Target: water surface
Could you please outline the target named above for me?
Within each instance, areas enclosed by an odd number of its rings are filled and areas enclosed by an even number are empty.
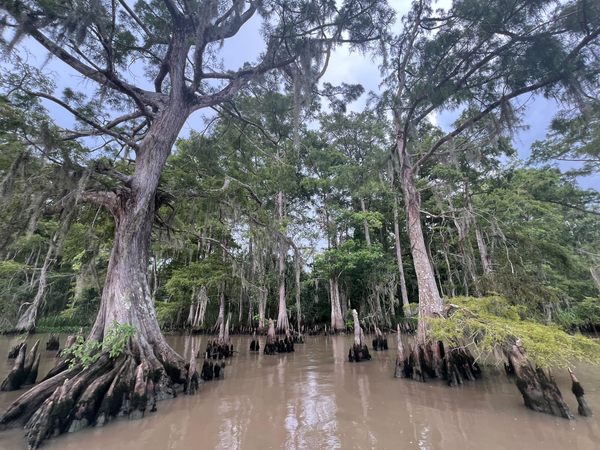
[[[585,450],[600,449],[599,419],[578,417],[572,421],[533,412],[524,407],[522,398],[514,384],[499,372],[487,371],[484,379],[454,389],[438,381],[423,383],[394,379],[395,351],[372,352],[373,361],[349,363],[347,357],[351,337],[307,337],[306,345],[296,345],[296,353],[271,356],[249,352],[250,336],[235,336],[231,340],[238,353],[227,362],[224,380],[207,382],[201,386],[196,396],[183,396],[157,403],[158,411],[139,421],[115,420],[104,427],[92,428],[46,441],[42,448],[56,450],[103,450],[110,449],[145,450],[204,449],[358,449],[521,450]],[[596,414],[600,417],[600,369],[580,364],[575,371],[586,392],[586,399]],[[187,359],[193,349],[205,348],[208,336],[167,336],[169,343]],[[26,450],[23,429],[0,432],[0,449]],[[566,401],[576,415],[577,403],[570,391],[570,381],[565,370],[554,373]],[[8,337],[0,337],[0,375],[3,379],[14,361],[5,359],[10,343]],[[42,351],[40,378],[54,365],[54,352]],[[23,391],[0,393],[0,408],[4,408]],[[39,348],[45,349],[45,335]]]

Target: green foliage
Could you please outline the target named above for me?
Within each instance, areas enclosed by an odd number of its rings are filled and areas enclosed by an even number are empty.
[[[177,313],[181,310],[182,306],[182,302],[155,302],[155,308],[158,322],[161,328],[168,327],[173,325],[176,319]]]
[[[472,297],[457,297],[452,299],[452,308],[447,318],[430,318],[431,328],[427,337],[432,341],[455,342],[455,339],[464,340],[468,343],[472,342],[479,357],[491,353],[494,349],[510,347],[520,340],[530,359],[541,367],[566,367],[575,360],[585,361],[594,364],[600,364],[600,344],[579,334],[572,335],[565,332],[557,325],[545,325],[528,319],[525,315],[526,309],[522,306],[511,305],[507,300],[497,295],[480,298]]]
[[[78,315],[76,314],[70,315],[64,313],[70,311],[70,309],[64,311],[59,315],[45,315],[39,318],[36,325],[36,332],[41,333],[72,333],[77,332],[82,329],[87,332],[91,327],[92,323],[89,320],[87,316]]]
[[[345,321],[345,327],[348,329],[353,331],[354,327],[354,323],[353,319],[350,319],[346,318]]]
[[[78,335],[75,343],[68,349],[63,350],[63,354],[66,358],[70,358],[70,369],[74,367],[77,363],[81,363],[84,369],[86,369],[97,360],[104,353],[108,353],[110,358],[116,358],[126,352],[129,339],[136,338],[139,334],[138,327],[126,324],[120,324],[115,320],[112,325],[105,334],[103,342],[93,341],[86,341],[82,335]]]

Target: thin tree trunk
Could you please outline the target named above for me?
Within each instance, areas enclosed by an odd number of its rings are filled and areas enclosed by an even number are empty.
[[[475,227],[476,239],[479,252],[482,264],[484,275],[490,277],[493,275],[493,269],[490,258],[489,258],[481,230],[480,229],[477,224],[474,213],[474,209],[471,196],[468,190],[468,184],[465,184],[465,193],[467,206]]]
[[[590,269],[591,274],[595,284],[599,291],[600,291],[600,265],[598,266]]]
[[[297,329],[299,333],[301,330],[301,266],[300,253],[298,249],[295,249],[295,272],[296,294],[296,301],[297,323]]]
[[[224,313],[225,315],[225,311],[226,297],[225,295],[226,283],[224,279],[221,284],[220,293],[220,299],[219,314],[216,322],[214,328],[215,332],[218,328],[220,334],[222,334],[225,320]]]
[[[470,279],[475,281],[476,277],[475,270],[474,270],[471,256],[472,254],[472,248],[468,254],[465,245],[466,237],[469,231],[469,223],[466,224],[466,229],[462,229],[464,228],[458,219],[452,202],[451,195],[448,195],[448,200],[451,216],[458,233],[458,245],[463,262],[463,267],[465,272],[468,273]],[[451,295],[454,296],[454,291]]]
[[[215,331],[219,329],[220,334],[224,325],[225,317],[224,318],[226,298],[225,294],[226,286],[226,282],[224,279],[221,284],[220,293],[220,301],[219,314],[216,322],[213,329]],[[227,253],[223,247],[222,252],[222,259],[224,263],[226,261]],[[222,243],[224,247],[227,245],[227,240],[223,235]]]
[[[397,194],[398,193],[394,192],[394,230],[396,253],[397,260],[399,271],[399,277],[401,292],[402,301],[404,307],[408,307],[409,303],[406,284],[402,258],[402,251],[399,232],[398,213],[398,203]]]
[[[370,246],[371,244],[370,234],[368,224],[366,217],[364,217],[364,229],[367,246]],[[363,198],[361,198],[361,204],[362,211],[366,216],[366,209],[365,202]]]
[[[243,320],[243,304],[244,290],[242,285],[240,288],[239,308],[238,321],[238,329],[240,329],[241,331]]]
[[[194,290],[191,297],[191,301],[190,308],[188,316],[186,323],[187,326],[193,327],[194,324],[195,314],[196,311],[194,302],[195,300],[195,288]]]
[[[194,321],[193,329],[198,329],[204,325],[205,315],[206,309],[209,299],[206,290],[206,286],[202,285],[200,289],[200,293],[198,297],[198,304]]]
[[[39,309],[46,292],[47,286],[47,279],[46,275],[50,266],[54,261],[54,254],[56,247],[55,240],[57,237],[58,232],[55,232],[50,241],[50,242],[44,263],[40,271],[40,276],[38,282],[38,290],[34,299],[20,318],[15,328],[15,331],[20,332],[28,332],[34,330]]]

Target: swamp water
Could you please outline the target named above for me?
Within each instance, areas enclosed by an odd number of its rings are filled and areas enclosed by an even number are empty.
[[[516,386],[500,371],[484,370],[484,379],[452,389],[439,380],[423,383],[393,378],[396,358],[395,335],[389,335],[390,351],[372,352],[373,360],[350,364],[346,358],[352,342],[351,337],[307,337],[304,345],[296,344],[295,353],[270,356],[261,354],[265,338],[261,337],[261,353],[249,352],[250,336],[233,336],[232,343],[237,353],[227,361],[224,380],[211,381],[201,385],[196,396],[181,396],[157,404],[158,411],[136,422],[121,418],[99,428],[90,428],[46,441],[41,448],[51,450],[99,450],[116,449],[139,450],[210,449],[327,449],[538,450],[600,450],[600,369],[578,364],[576,373],[586,392],[586,400],[597,416],[570,421],[526,410]],[[166,338],[173,348],[189,360],[192,348],[204,350],[209,337],[173,335]],[[0,432],[0,450],[26,450],[23,429]],[[38,379],[42,378],[55,363],[54,352],[45,352],[46,334],[29,338],[29,347],[40,337],[42,354]],[[567,403],[577,416],[577,403],[570,391],[570,380],[566,371],[555,371],[555,377]],[[13,340],[4,336],[0,338],[0,380],[5,377],[15,361],[5,359]],[[0,393],[0,410],[25,391]],[[62,348],[66,337],[62,335],[60,341]]]

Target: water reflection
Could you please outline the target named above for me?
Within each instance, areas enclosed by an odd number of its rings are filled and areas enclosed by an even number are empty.
[[[556,450],[563,449],[591,450],[600,448],[599,421],[595,418],[580,418],[573,422],[527,411],[516,388],[503,374],[492,374],[474,383],[466,383],[460,388],[450,388],[441,382],[420,383],[394,379],[395,351],[373,352],[373,361],[354,363],[347,362],[347,353],[352,341],[351,337],[311,337],[292,354],[269,356],[248,351],[251,338],[234,336],[232,342],[237,353],[226,364],[225,379],[202,384],[197,396],[180,396],[173,400],[159,403],[157,412],[140,421],[117,420],[103,428],[94,428],[48,441],[43,448],[54,450],[99,450],[125,448],[129,450],[202,449],[363,449],[367,448],[411,450],[416,449],[451,450],[480,449]],[[579,364],[577,373],[586,391],[586,398],[596,414],[600,414],[600,372],[596,369]],[[167,336],[170,344],[188,360],[193,350],[203,350],[208,336]],[[0,449],[26,449],[22,430],[0,433]],[[556,372],[556,378],[568,404],[574,411],[578,407],[572,395],[567,372]],[[53,352],[43,352],[40,373],[45,373],[55,361]],[[10,338],[0,337],[0,355],[7,355]],[[19,393],[0,393],[0,406],[17,397]],[[13,362],[2,361],[0,377],[5,377]]]

